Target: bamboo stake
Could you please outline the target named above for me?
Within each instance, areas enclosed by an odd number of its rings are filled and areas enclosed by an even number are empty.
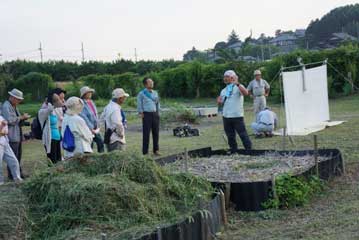
[[[220,190],[221,206],[221,210],[223,223],[225,227],[227,226],[228,222],[226,211],[225,200],[225,195],[222,190]]]
[[[188,172],[188,153],[187,148],[184,149],[185,155],[185,170],[187,174]]]
[[[273,199],[276,199],[274,200],[278,199],[278,196],[276,190],[275,175],[276,174],[272,174],[271,178],[272,188],[273,195]]]
[[[224,192],[225,196],[225,205],[226,209],[228,209],[230,204],[230,195],[231,187],[231,183],[225,183],[225,188]]]
[[[162,235],[161,228],[159,227],[157,227],[157,240],[162,240]]]

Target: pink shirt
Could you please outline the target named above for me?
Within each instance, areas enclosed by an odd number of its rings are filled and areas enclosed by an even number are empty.
[[[90,100],[86,100],[91,110],[96,117],[96,111],[92,101]]]

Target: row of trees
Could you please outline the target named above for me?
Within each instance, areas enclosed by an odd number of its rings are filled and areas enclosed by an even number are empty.
[[[120,74],[128,72],[133,72],[142,75],[152,71],[161,71],[165,69],[178,66],[182,62],[173,60],[155,61],[139,61],[136,63],[130,60],[121,59],[111,62],[91,61],[82,63],[61,61],[54,61],[44,62],[44,63],[21,60],[6,62],[0,65],[0,74],[9,74],[15,79],[30,72],[41,72],[50,75],[54,81],[72,81],[77,79],[80,77],[92,74]]]
[[[81,76],[74,80],[72,84],[68,84],[70,93],[78,95],[79,88],[84,85],[88,85],[96,89],[97,97],[102,98],[110,98],[112,89],[116,87],[123,87],[134,97],[142,87],[142,79],[145,75],[153,78],[162,97],[171,98],[186,97],[184,98],[215,97],[224,86],[222,80],[224,71],[228,69],[232,69],[236,71],[240,78],[240,82],[246,85],[253,79],[253,71],[258,68],[262,70],[263,76],[272,86],[271,94],[279,100],[280,94],[279,83],[277,74],[282,66],[289,66],[298,65],[297,58],[301,57],[304,63],[318,62],[327,59],[334,68],[328,66],[329,84],[329,93],[331,97],[337,96],[339,94],[351,94],[352,85],[345,78],[350,71],[354,85],[359,86],[359,47],[356,45],[348,45],[336,49],[319,51],[299,51],[286,55],[280,56],[268,62],[254,63],[249,63],[238,61],[230,61],[221,64],[215,63],[204,63],[196,61],[172,65],[160,70],[154,69],[148,69],[145,73],[129,72],[114,74],[110,72],[103,72]],[[6,90],[15,87],[23,90],[29,100],[38,101],[43,99],[46,95],[48,89],[54,86],[54,82],[51,75],[44,73],[31,72],[16,78],[13,74],[0,73],[0,90],[1,97],[6,97]]]

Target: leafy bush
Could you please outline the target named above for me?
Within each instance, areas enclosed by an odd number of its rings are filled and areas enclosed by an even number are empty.
[[[262,205],[266,208],[289,208],[293,207],[302,206],[308,202],[314,194],[318,193],[322,190],[324,186],[324,182],[316,176],[312,176],[308,178],[302,177],[297,177],[286,174],[278,177],[275,181],[275,185],[277,197],[276,199],[270,199]]]
[[[54,87],[54,83],[50,75],[36,72],[31,72],[27,74],[22,76],[9,84],[9,88],[17,88],[23,92],[26,100],[39,101],[43,102],[42,101],[47,97],[49,89],[53,88]]]
[[[170,109],[161,113],[161,117],[160,119],[162,127],[172,123],[185,123],[189,124],[198,123],[199,119],[199,117],[195,114],[193,110],[187,108],[183,105],[179,104],[173,104],[170,108]]]

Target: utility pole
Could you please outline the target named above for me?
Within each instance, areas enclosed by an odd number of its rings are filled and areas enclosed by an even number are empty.
[[[38,49],[40,53],[40,57],[42,63],[43,61],[43,50],[41,42],[40,41],[39,49]]]
[[[83,42],[81,42],[81,48],[82,58],[82,62],[84,62],[85,61],[84,48]]]
[[[134,49],[135,53],[135,63],[137,63],[137,49],[136,48]]]

